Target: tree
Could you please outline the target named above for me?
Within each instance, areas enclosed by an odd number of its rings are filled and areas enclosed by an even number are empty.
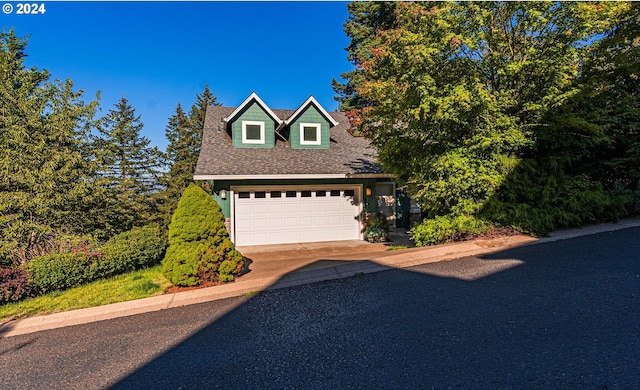
[[[8,265],[11,252],[17,249],[25,249],[40,242],[57,229],[65,228],[76,232],[92,230],[95,223],[86,212],[100,203],[100,192],[95,183],[95,168],[90,159],[88,132],[92,124],[97,102],[84,103],[81,92],[74,91],[72,80],[49,82],[49,72],[34,68],[26,69],[24,62],[27,40],[16,37],[14,31],[0,32],[0,264]]]
[[[176,109],[175,114],[171,117],[165,131],[166,138],[169,142],[166,153],[170,168],[168,173],[165,177],[167,188],[163,197],[162,214],[164,218],[163,225],[168,225],[182,193],[193,181],[193,177],[202,141],[202,135],[207,107],[211,105],[217,105],[216,98],[206,84],[202,93],[196,96],[196,101],[187,116],[179,103]]]
[[[334,79],[332,81],[332,87],[338,95],[335,99],[340,102],[340,110],[346,112],[367,106],[366,100],[357,93],[356,87],[363,81],[362,76],[361,61],[370,56],[369,49],[378,42],[377,32],[394,28],[396,20],[395,15],[396,2],[351,2],[347,7],[349,14],[347,22],[344,24],[345,32],[351,39],[349,46],[345,49],[348,53],[347,59],[354,65],[354,69],[339,76],[347,82],[343,84]]]
[[[614,23],[590,47],[580,66],[580,72],[573,82],[573,95],[562,103],[551,107],[542,118],[543,125],[535,129],[535,145],[530,152],[522,158],[518,167],[485,207],[498,222],[514,224],[523,230],[542,233],[561,227],[606,219],[613,220],[640,210],[640,170],[640,137],[637,130],[640,126],[640,109],[638,79],[640,72],[640,48],[638,20],[640,8],[636,2],[620,10],[619,14],[611,19]]]
[[[626,3],[499,2],[447,3],[397,3],[391,28],[380,29],[357,54],[358,77],[350,79],[356,94],[367,103],[353,112],[354,123],[378,148],[380,161],[404,183],[424,207],[429,217],[442,216],[478,215],[487,201],[498,192],[524,158],[540,153],[538,139],[548,127],[551,111],[569,101],[580,92],[579,80],[583,64],[591,48],[630,5]],[[352,41],[365,42],[360,36],[352,36]]]
[[[231,281],[240,273],[244,264],[244,259],[230,240],[224,224],[224,217],[218,204],[201,188],[195,184],[191,184],[184,192],[179,202],[169,227],[169,245],[163,263],[163,273],[175,286],[190,286],[199,285],[206,282]]]
[[[153,194],[159,190],[160,176],[164,163],[162,153],[155,147],[151,147],[149,139],[141,135],[143,124],[133,108],[123,96],[111,111],[102,119],[98,127],[99,135],[95,142],[96,149],[100,151],[98,158],[101,178],[108,180],[107,188],[113,195],[110,199],[110,205],[109,209],[112,233],[119,233],[130,229],[135,226],[143,226],[151,219],[156,211]]]

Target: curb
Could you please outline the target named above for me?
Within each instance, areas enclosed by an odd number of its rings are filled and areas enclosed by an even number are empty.
[[[9,321],[0,324],[0,338],[15,336],[41,331],[111,319],[200,303],[252,294],[257,292],[278,289],[323,281],[339,279],[393,269],[412,267],[418,265],[492,253],[513,247],[539,244],[636,227],[640,227],[640,216],[616,222],[554,232],[547,237],[537,238],[522,235],[503,237],[485,240],[481,239],[438,246],[408,249],[397,252],[371,253],[371,258],[365,261],[353,261],[345,264],[310,270],[300,270],[280,275],[187,291],[150,297],[141,299],[70,311]]]

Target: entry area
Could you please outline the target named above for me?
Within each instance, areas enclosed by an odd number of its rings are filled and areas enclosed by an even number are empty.
[[[234,245],[241,246],[314,242],[361,239],[361,226],[359,217],[362,211],[361,186],[335,186],[319,186],[239,187],[233,188],[232,223]]]

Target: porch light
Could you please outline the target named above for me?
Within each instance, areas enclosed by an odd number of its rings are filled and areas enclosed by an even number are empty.
[[[220,191],[220,195],[221,199],[226,200],[227,196],[227,193],[225,189],[223,189]]]
[[[371,196],[372,192],[372,189],[369,187],[367,187],[365,192],[366,194],[366,196]]]

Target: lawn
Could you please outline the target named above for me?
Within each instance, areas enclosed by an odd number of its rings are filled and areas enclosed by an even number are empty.
[[[56,292],[18,302],[0,306],[0,321],[22,318],[30,316],[48,314],[132,300],[158,295],[162,295],[171,284],[162,274],[160,264],[153,267],[121,275],[111,278],[97,281],[61,292]]]

